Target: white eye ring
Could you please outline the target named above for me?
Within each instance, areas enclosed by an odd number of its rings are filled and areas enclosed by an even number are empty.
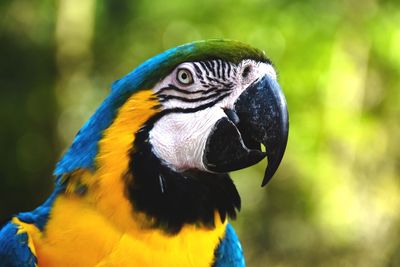
[[[193,84],[193,78],[192,74],[189,69],[183,68],[179,68],[177,72],[176,78],[179,83],[186,86],[192,84]]]

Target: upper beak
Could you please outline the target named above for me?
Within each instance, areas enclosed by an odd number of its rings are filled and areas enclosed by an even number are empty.
[[[268,159],[268,163],[262,183],[262,186],[266,185],[275,173],[283,157],[287,145],[289,121],[286,100],[280,87],[276,80],[266,75],[257,82],[247,88],[238,99],[235,104],[235,110],[240,120],[238,127],[240,132],[244,133],[250,137],[250,140],[254,140],[264,145],[266,149],[266,154]]]
[[[244,91],[235,102],[234,109],[226,112],[228,116],[219,120],[216,124],[207,142],[203,160],[205,165],[209,170],[219,172],[226,172],[241,169],[253,165],[258,162],[267,155],[268,163],[262,183],[262,186],[266,185],[276,171],[284,155],[288,137],[288,128],[289,124],[287,107],[285,98],[276,80],[266,75],[248,87]],[[261,152],[261,143],[265,146],[266,152]]]

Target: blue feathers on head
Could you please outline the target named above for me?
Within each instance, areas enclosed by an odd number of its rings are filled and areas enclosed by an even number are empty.
[[[102,137],[103,131],[109,127],[113,121],[116,115],[118,110],[127,99],[135,92],[141,89],[148,88],[148,86],[152,86],[149,82],[149,78],[160,66],[164,65],[176,54],[178,49],[182,53],[190,53],[193,47],[192,43],[171,49],[148,60],[121,79],[114,82],[111,89],[111,92],[101,105],[88,121],[84,125],[77,134],[71,146],[62,158],[57,164],[53,174],[57,176],[72,172],[78,169],[88,169],[92,170],[96,169],[95,160],[98,150],[98,143]]]

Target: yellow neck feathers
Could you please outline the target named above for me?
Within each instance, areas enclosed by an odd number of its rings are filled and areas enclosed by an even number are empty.
[[[143,215],[133,213],[132,205],[125,196],[124,181],[125,174],[128,169],[129,159],[129,153],[135,139],[135,132],[153,115],[159,111],[153,107],[160,103],[154,98],[151,90],[142,90],[131,96],[120,109],[114,121],[109,128],[105,130],[102,138],[99,143],[99,151],[96,160],[97,171],[93,173],[86,170],[75,172],[69,179],[69,184],[67,188],[67,192],[72,193],[76,192],[80,186],[85,185],[89,189],[81,198],[85,201],[96,207],[96,209],[106,217],[111,219],[118,228],[125,231],[142,228],[146,222]]]
[[[105,131],[102,139],[99,144],[99,152],[96,163],[98,170],[93,173],[82,170],[71,176],[65,194],[59,196],[55,202],[44,234],[35,231],[31,233],[32,238],[37,254],[40,267],[47,266],[156,266],[160,267],[175,266],[211,266],[215,249],[224,234],[226,222],[221,222],[219,215],[215,213],[215,228],[209,229],[194,225],[185,225],[177,235],[169,235],[160,230],[149,227],[149,222],[145,215],[135,212],[125,194],[123,177],[128,168],[129,160],[129,153],[135,137],[134,133],[153,115],[159,111],[153,108],[158,104],[153,95],[151,90],[143,90],[133,95],[121,108],[116,118],[111,126]]]

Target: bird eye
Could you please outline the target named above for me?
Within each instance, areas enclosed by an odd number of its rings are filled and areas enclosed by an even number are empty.
[[[191,72],[187,69],[181,68],[182,69],[178,69],[177,74],[177,79],[180,84],[185,85],[189,85],[193,83],[193,77]]]

